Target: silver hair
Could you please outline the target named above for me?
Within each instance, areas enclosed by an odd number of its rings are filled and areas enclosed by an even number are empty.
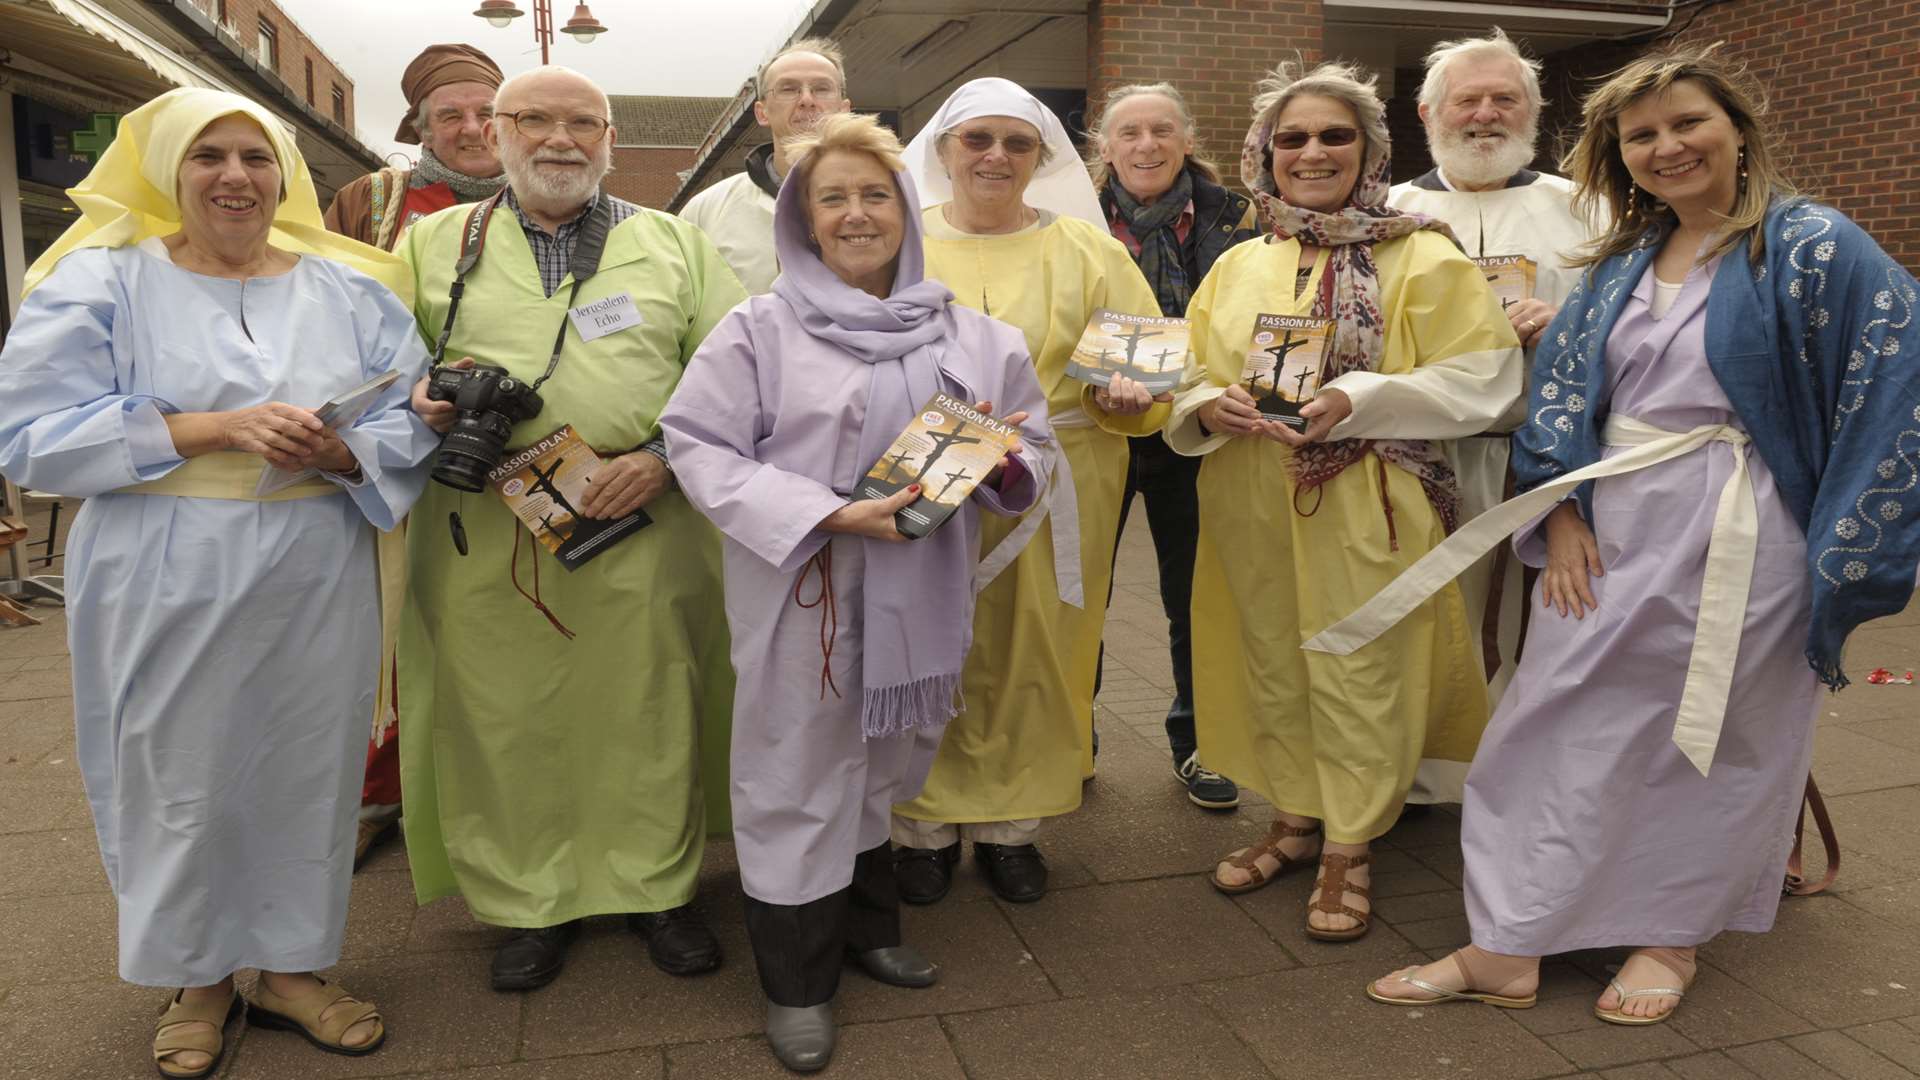
[[[1173,103],[1180,118],[1186,136],[1193,141],[1193,151],[1186,156],[1210,181],[1221,183],[1218,167],[1205,156],[1200,145],[1198,127],[1191,108],[1184,96],[1171,82],[1160,82],[1152,84],[1130,84],[1117,87],[1108,93],[1099,117],[1087,134],[1085,162],[1096,190],[1104,188],[1109,180],[1109,168],[1102,155],[1107,130],[1117,106],[1126,100],[1136,96],[1153,95],[1164,97]]]
[[[1303,73],[1303,61],[1284,61],[1259,82],[1252,107],[1257,124],[1270,128],[1286,105],[1299,96],[1317,96],[1340,102],[1353,112],[1366,143],[1360,175],[1363,179],[1391,150],[1384,105],[1376,90],[1378,79],[1356,64],[1329,61]],[[1272,176],[1272,149],[1270,134],[1262,154],[1263,167],[1261,177],[1244,179],[1270,194],[1276,193]]]
[[[1449,40],[1440,42],[1431,49],[1425,59],[1426,72],[1419,98],[1420,104],[1432,111],[1442,104],[1446,96],[1448,71],[1456,61],[1479,57],[1497,57],[1509,60],[1518,66],[1523,86],[1531,110],[1537,117],[1544,103],[1540,83],[1541,63],[1524,55],[1502,29],[1496,26],[1488,37]]]

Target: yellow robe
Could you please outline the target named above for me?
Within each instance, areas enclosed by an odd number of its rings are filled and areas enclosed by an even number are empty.
[[[1155,296],[1122,244],[1090,223],[1064,216],[1014,234],[991,236],[958,235],[935,207],[925,211],[927,276],[947,284],[959,300],[1023,331],[1076,485],[1083,608],[1061,601],[1051,525],[1043,525],[1025,549],[977,598],[973,647],[962,677],[966,711],[949,725],[922,795],[895,808],[904,817],[933,822],[989,822],[1057,816],[1080,806],[1082,779],[1092,771],[1091,730],[1093,692],[1128,454],[1126,437],[1158,431],[1170,408],[1160,404],[1137,416],[1110,416],[1093,405],[1091,388],[1064,375],[1068,358],[1096,307],[1149,316],[1160,313]],[[1014,520],[982,515],[981,550],[985,558],[1017,526]],[[1045,513],[1044,502],[1028,514]]]
[[[1300,642],[1357,607],[1444,537],[1443,526],[1415,476],[1369,453],[1323,486],[1317,509],[1309,517],[1295,511],[1289,447],[1261,437],[1205,436],[1196,410],[1239,378],[1258,313],[1308,315],[1327,260],[1322,256],[1304,293],[1293,295],[1300,246],[1290,242],[1241,244],[1219,259],[1190,302],[1196,364],[1175,401],[1166,439],[1180,453],[1207,455],[1198,479],[1200,525],[1192,608],[1195,704],[1199,753],[1208,766],[1259,792],[1281,810],[1323,820],[1328,839],[1346,844],[1369,841],[1392,827],[1422,756],[1469,761],[1487,717],[1486,693],[1460,591],[1452,584],[1368,649],[1343,657],[1301,651]],[[1478,269],[1437,232],[1423,231],[1375,246],[1385,319],[1384,352],[1376,372],[1351,373],[1327,384],[1349,393],[1356,408],[1333,437],[1455,438],[1487,427],[1520,393],[1521,357],[1517,341]],[[1392,505],[1397,551],[1390,547],[1382,484]]]

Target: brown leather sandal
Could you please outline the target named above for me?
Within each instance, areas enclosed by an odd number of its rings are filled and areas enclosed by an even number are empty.
[[[1217,869],[1209,878],[1213,887],[1225,894],[1234,895],[1250,892],[1262,887],[1288,871],[1307,864],[1307,860],[1290,858],[1281,852],[1279,846],[1285,839],[1318,835],[1320,826],[1305,827],[1288,825],[1276,819],[1265,838],[1257,844],[1234,851],[1222,860],[1235,868],[1248,871],[1249,881],[1238,884],[1229,884],[1220,880]],[[1279,864],[1271,876],[1264,874],[1257,864],[1262,855],[1273,859]]]
[[[226,1002],[184,1003],[184,990],[179,990],[156,1022],[153,1044],[154,1065],[159,1075],[170,1080],[196,1080],[209,1075],[219,1068],[225,1047],[225,1028],[244,1008],[241,997],[235,992]],[[198,1069],[186,1069],[173,1064],[170,1059],[180,1052],[198,1052],[210,1055],[210,1063]],[[187,1028],[193,1024],[209,1024],[213,1030]]]
[[[264,1028],[295,1031],[317,1048],[327,1052],[347,1056],[360,1056],[372,1053],[384,1043],[387,1033],[376,1006],[355,998],[341,986],[321,980],[318,988],[298,998],[286,998],[271,992],[263,979],[256,988],[253,999],[249,1004],[251,1024]],[[348,1047],[340,1041],[354,1025],[370,1019],[378,1023],[376,1034],[367,1044]],[[337,1002],[345,1003],[324,1021],[320,1018]]]
[[[1358,920],[1358,925],[1342,930],[1322,930],[1307,923],[1306,934],[1318,940],[1336,942],[1353,941],[1365,935],[1371,927],[1371,887],[1348,884],[1347,873],[1351,868],[1371,864],[1370,852],[1352,856],[1334,853],[1321,855],[1319,876],[1315,884],[1320,896],[1309,904],[1308,909],[1329,914],[1343,914]],[[1362,911],[1344,902],[1347,894],[1357,895],[1369,901],[1369,910]]]

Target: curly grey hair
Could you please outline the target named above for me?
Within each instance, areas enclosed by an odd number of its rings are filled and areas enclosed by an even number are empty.
[[[1437,109],[1446,98],[1448,70],[1456,61],[1472,58],[1496,57],[1510,60],[1519,67],[1521,81],[1532,113],[1537,116],[1544,104],[1539,78],[1543,64],[1525,56],[1500,27],[1494,27],[1491,34],[1483,38],[1458,39],[1439,42],[1429,52],[1424,60],[1426,71],[1418,102],[1430,110]]]

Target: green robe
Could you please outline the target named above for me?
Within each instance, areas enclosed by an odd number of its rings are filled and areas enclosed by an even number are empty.
[[[691,900],[707,830],[728,828],[726,763],[733,684],[722,601],[719,536],[675,488],[645,506],[654,523],[569,573],[544,551],[492,491],[470,496],[430,482],[409,527],[409,586],[399,645],[402,771],[409,856],[419,902],[462,894],[476,918],[505,927],[543,927],[590,915],[665,910]],[[512,432],[509,453],[568,423],[605,457],[633,450],[658,434],[657,418],[703,336],[746,294],[700,231],[666,214],[643,209],[611,230],[598,272],[581,288],[578,304],[630,292],[643,324],[584,343],[571,326],[555,375],[540,388],[544,409]],[[542,373],[567,310],[571,276],[548,298],[516,215],[503,207],[490,222],[483,260],[469,276],[447,359],[469,356],[530,381]],[[459,238],[470,208],[456,207],[413,224],[397,251],[414,270],[417,321],[430,345],[445,322]],[[578,636],[568,641],[516,589],[509,572],[518,541],[519,586],[539,597]],[[448,517],[456,509],[463,519],[471,554],[460,557],[449,538]]]

